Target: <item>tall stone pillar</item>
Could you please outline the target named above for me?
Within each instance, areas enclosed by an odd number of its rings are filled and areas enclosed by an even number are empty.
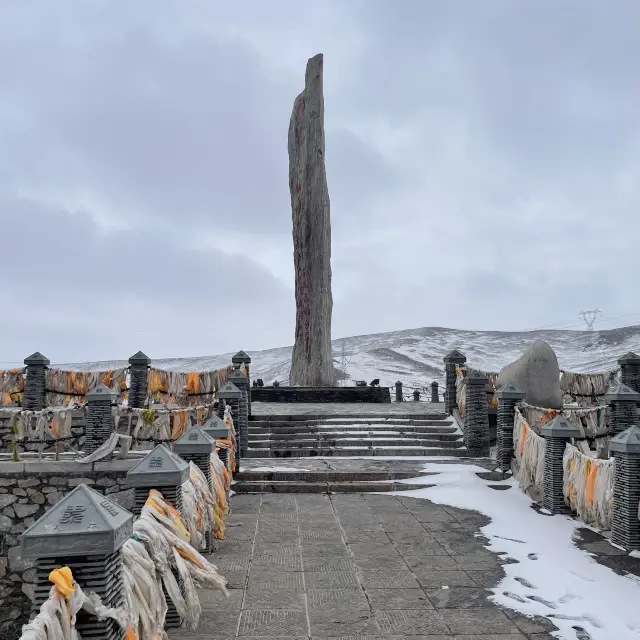
[[[454,349],[443,359],[445,366],[445,411],[447,415],[452,415],[453,409],[457,407],[456,394],[456,366],[466,364],[466,357],[459,351]]]
[[[289,183],[292,209],[295,277],[296,323],[290,379],[291,386],[335,386],[331,341],[332,296],[330,203],[325,168],[324,100],[323,95],[323,55],[319,54],[308,60],[305,77],[305,89],[295,100],[288,131]]]

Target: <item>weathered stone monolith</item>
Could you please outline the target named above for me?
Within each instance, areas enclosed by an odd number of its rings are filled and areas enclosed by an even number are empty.
[[[289,180],[292,209],[295,277],[296,325],[289,384],[303,386],[335,386],[331,344],[332,296],[331,287],[331,242],[330,203],[325,168],[324,103],[323,92],[323,54],[318,54],[307,62],[304,91],[295,99],[288,132]]]

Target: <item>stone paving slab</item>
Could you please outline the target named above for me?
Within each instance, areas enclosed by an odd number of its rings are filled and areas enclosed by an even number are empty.
[[[169,630],[169,640],[317,640],[324,639],[343,640],[503,640],[548,639],[554,627],[545,619],[531,619],[491,603],[487,588],[498,583],[503,574],[498,557],[483,547],[484,539],[473,536],[488,521],[484,516],[412,498],[371,494],[294,494],[234,495],[226,536],[210,559],[230,581],[228,600],[219,592],[200,590],[203,613],[198,630]]]

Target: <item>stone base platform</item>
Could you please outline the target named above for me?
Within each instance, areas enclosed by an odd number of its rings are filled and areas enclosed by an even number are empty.
[[[278,387],[251,387],[251,402],[303,403],[381,403],[386,404],[391,403],[390,387],[294,387],[280,386]]]

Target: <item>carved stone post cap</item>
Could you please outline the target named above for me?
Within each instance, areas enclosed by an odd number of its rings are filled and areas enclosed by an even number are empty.
[[[219,389],[216,395],[220,399],[230,400],[233,399],[239,399],[242,397],[242,393],[240,389],[231,382],[228,381],[223,387]]]
[[[431,387],[436,388],[439,386],[439,385],[437,381],[434,381],[431,383]]]
[[[458,349],[454,349],[443,358],[443,362],[447,363],[462,364],[466,363],[466,357]]]
[[[576,438],[581,436],[581,430],[563,416],[558,416],[542,427],[540,431],[540,435],[545,438],[566,439]]]
[[[640,427],[637,426],[633,426],[611,439],[609,443],[609,451],[633,455],[640,456]]]
[[[177,440],[173,443],[173,452],[179,456],[186,455],[208,455],[216,449],[216,443],[204,430],[197,426],[193,426],[187,431]]]
[[[50,364],[50,360],[40,353],[36,351],[28,357],[24,359],[24,364],[28,366],[47,366]]]
[[[136,487],[181,486],[189,477],[189,464],[160,443],[141,460],[127,472],[127,481],[129,486]]]
[[[86,401],[90,403],[92,402],[99,401],[112,400],[112,392],[107,386],[103,384],[99,384],[87,393],[85,396]]]
[[[231,360],[233,364],[251,364],[251,357],[242,350],[233,355]]]
[[[620,383],[616,383],[608,389],[605,395],[605,399],[607,403],[622,402],[628,402],[635,403],[640,402],[640,394],[624,384]]]
[[[494,395],[500,400],[524,400],[526,393],[517,388],[513,383],[509,382],[499,389],[496,390]]]
[[[404,384],[400,381],[396,381],[395,386],[401,386]]]
[[[628,353],[619,358],[617,362],[621,365],[625,364],[640,365],[640,356],[632,352],[628,352]]]
[[[137,353],[130,357],[128,361],[130,365],[135,366],[147,366],[151,364],[151,359],[145,354],[141,351],[138,351]]]
[[[248,383],[248,379],[246,375],[239,369],[235,369],[228,377],[228,381],[236,384],[238,381],[242,385]]]
[[[133,533],[133,515],[107,496],[102,495],[84,484],[80,484],[55,505],[37,521],[26,530],[22,537],[22,551],[24,556],[39,558],[66,556],[73,557],[82,556],[105,555],[115,553]]]

